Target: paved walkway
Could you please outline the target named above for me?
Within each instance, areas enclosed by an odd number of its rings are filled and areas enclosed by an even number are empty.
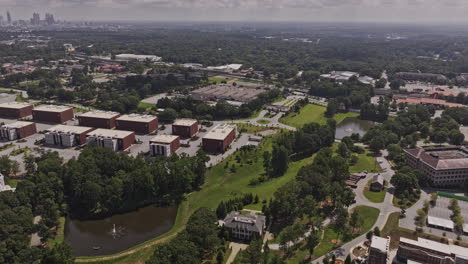
[[[244,244],[237,243],[231,242],[230,241],[229,247],[232,248],[231,254],[230,255],[226,262],[226,264],[232,264],[235,259],[235,258],[241,249],[244,250],[246,249],[248,245]]]

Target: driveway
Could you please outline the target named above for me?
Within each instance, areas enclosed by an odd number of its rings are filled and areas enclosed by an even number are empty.
[[[248,245],[239,243],[230,242],[229,247],[232,248],[231,254],[230,255],[226,262],[226,264],[232,264],[235,259],[237,255],[241,249],[244,250],[248,247]]]

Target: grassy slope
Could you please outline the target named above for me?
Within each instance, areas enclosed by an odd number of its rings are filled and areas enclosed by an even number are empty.
[[[305,123],[316,122],[321,124],[325,123],[327,119],[324,115],[325,111],[326,111],[326,107],[312,104],[308,104],[301,109],[299,113],[292,112],[285,116],[280,119],[280,122],[298,128],[302,127]],[[339,123],[347,117],[358,117],[359,113],[342,113],[336,114],[333,118]]]

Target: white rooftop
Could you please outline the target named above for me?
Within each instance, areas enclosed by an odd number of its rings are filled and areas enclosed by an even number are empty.
[[[128,115],[123,115],[117,118],[117,120],[125,121],[142,122],[149,122],[154,120],[158,118],[157,117],[152,115],[146,115],[134,114],[130,114]]]
[[[106,119],[110,119],[120,115],[120,114],[116,112],[104,111],[94,110],[96,111],[93,111],[87,112],[79,116],[82,117],[97,118]]]
[[[197,120],[193,119],[176,119],[173,123],[173,125],[180,126],[191,126],[197,122]]]
[[[134,132],[128,131],[119,130],[105,129],[97,129],[93,131],[89,133],[88,132],[88,136],[102,137],[107,137],[121,139],[126,137],[132,134],[134,134]]]
[[[219,125],[214,128],[206,134],[203,138],[205,139],[224,140],[232,131],[236,129],[236,127],[235,125],[231,125],[226,124],[222,125]]]
[[[77,126],[61,125],[57,125],[46,130],[49,132],[62,133],[66,133],[81,134],[90,130],[94,128],[89,127]]]
[[[373,236],[372,239],[371,247],[379,250],[383,252],[387,252],[389,248],[389,244],[390,240],[388,238],[384,238],[377,236]]]
[[[72,107],[60,105],[41,105],[39,106],[34,108],[33,111],[37,111],[52,112],[62,112],[66,111],[70,109],[72,109]]]
[[[436,217],[432,216],[428,216],[427,219],[428,224],[431,225],[445,228],[453,230],[454,229],[454,225],[453,221],[446,219]]]
[[[434,241],[421,238],[418,238],[418,240],[414,240],[405,238],[404,237],[400,237],[400,242],[402,242],[416,246],[429,249],[436,250],[442,253],[449,254],[451,254],[450,246],[446,244],[441,243]]]
[[[0,127],[9,128],[19,128],[24,127],[35,123],[32,122],[18,121],[16,121],[16,122],[8,124],[6,124]]]
[[[8,102],[6,103],[0,103],[0,108],[5,108],[20,109],[32,105],[28,103],[16,102]]]
[[[150,140],[150,143],[156,143],[169,144],[171,143],[178,138],[179,138],[179,136],[171,135],[158,135],[154,137]]]

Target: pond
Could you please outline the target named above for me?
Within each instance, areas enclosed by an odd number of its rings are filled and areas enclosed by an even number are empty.
[[[83,221],[70,219],[67,219],[65,226],[65,241],[71,244],[73,248],[73,254],[76,256],[91,256],[113,254],[129,248],[169,231],[174,224],[177,213],[177,207],[163,207],[147,206],[136,211],[112,216],[104,219],[98,220]]]
[[[342,139],[343,137],[350,136],[354,133],[358,133],[361,137],[362,136],[375,124],[371,121],[365,120],[363,120],[353,117],[347,117],[341,122],[337,125],[335,137],[337,139]]]

